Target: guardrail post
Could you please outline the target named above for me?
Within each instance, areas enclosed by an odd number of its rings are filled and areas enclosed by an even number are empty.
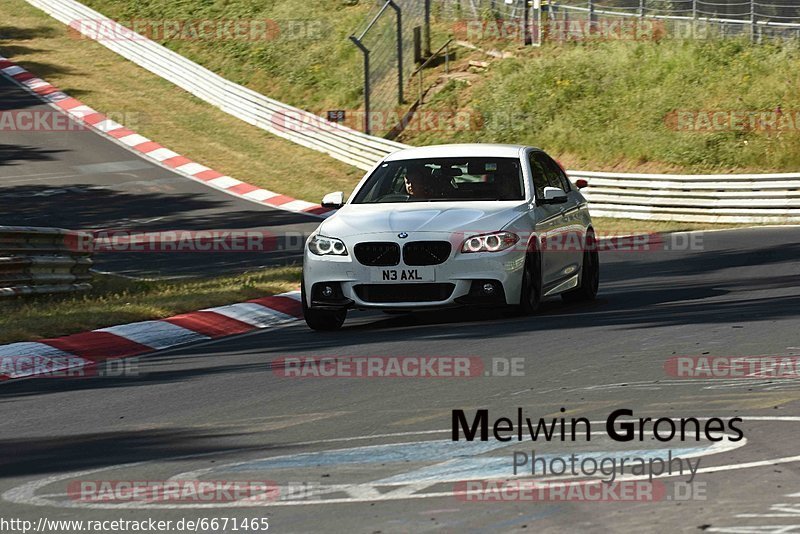
[[[370,51],[363,44],[360,40],[351,34],[350,39],[361,50],[364,60],[364,107],[365,111],[364,122],[364,133],[369,134],[371,133],[370,122],[370,60]]]
[[[590,34],[595,27],[596,18],[595,11],[594,0],[588,0],[588,21]]]
[[[639,7],[638,12],[639,10],[639,16],[644,19],[645,13],[645,0],[639,0]]]
[[[756,23],[755,8],[755,4],[754,0],[750,0],[750,37],[752,42],[755,42],[756,38]]]

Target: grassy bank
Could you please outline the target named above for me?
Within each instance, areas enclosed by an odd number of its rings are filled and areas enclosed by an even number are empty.
[[[286,267],[269,269],[232,276],[185,280],[138,281],[105,275],[95,275],[92,291],[80,295],[48,296],[20,299],[0,300],[0,344],[59,336],[126,323],[163,318],[204,308],[249,300],[296,289],[300,281],[300,267]]]

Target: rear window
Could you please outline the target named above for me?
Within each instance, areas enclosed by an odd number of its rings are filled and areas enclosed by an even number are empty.
[[[402,202],[461,201],[495,201],[524,200],[525,196],[523,178],[519,159],[513,158],[492,158],[470,157],[468,158],[447,158],[403,160],[384,163],[371,175],[355,196],[352,202],[356,204]]]

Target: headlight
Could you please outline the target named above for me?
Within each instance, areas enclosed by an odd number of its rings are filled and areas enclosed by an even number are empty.
[[[461,249],[461,253],[488,252],[496,252],[508,249],[516,244],[519,240],[519,236],[511,232],[498,232],[494,233],[474,236],[467,239],[463,242]]]
[[[339,239],[327,237],[319,235],[315,235],[310,239],[308,246],[311,252],[317,255],[334,255],[345,256],[348,254],[345,244]]]

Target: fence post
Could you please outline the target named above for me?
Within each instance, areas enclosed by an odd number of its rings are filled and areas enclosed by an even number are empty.
[[[402,20],[402,15],[401,8],[392,0],[388,0],[389,5],[396,11],[396,29],[397,51],[398,77],[398,104],[403,104],[404,100],[403,95],[403,43]]]
[[[431,14],[431,0],[425,0],[424,7],[424,53],[426,58],[432,56],[431,43],[430,18]]]
[[[692,0],[692,38],[697,38],[697,19],[698,15],[697,6],[697,0]]]
[[[754,0],[750,0],[750,37],[753,43],[756,39],[756,29],[755,4]]]
[[[523,37],[522,41],[524,46],[531,44],[529,33],[529,27],[530,21],[528,5],[528,0],[522,0],[523,6],[523,31],[522,33]]]
[[[595,22],[596,18],[594,8],[595,10],[594,0],[588,0],[588,21],[590,34],[595,26]]]
[[[638,12],[639,10],[639,16],[644,19],[645,13],[645,0],[639,0],[639,7]]]
[[[364,124],[364,133],[371,134],[370,115],[370,62],[369,58],[370,52],[357,37],[351,34],[350,39],[361,50],[364,60],[364,107],[365,111]]]

